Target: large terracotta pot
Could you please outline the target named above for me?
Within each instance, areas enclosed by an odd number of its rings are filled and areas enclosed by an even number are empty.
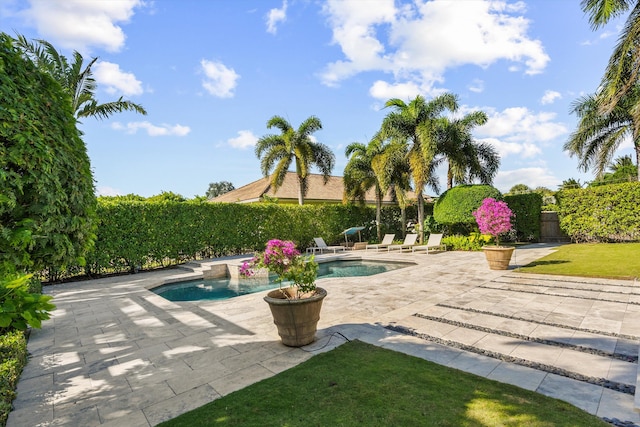
[[[287,289],[270,291],[264,299],[269,305],[273,317],[283,344],[293,347],[300,347],[312,343],[315,339],[316,332],[323,300],[327,294],[326,290],[318,287],[316,290],[316,294],[308,298],[298,299],[288,299],[281,293]]]
[[[482,248],[489,265],[490,270],[504,270],[508,269],[508,268],[512,254],[515,248],[514,247],[492,246],[485,246]]]

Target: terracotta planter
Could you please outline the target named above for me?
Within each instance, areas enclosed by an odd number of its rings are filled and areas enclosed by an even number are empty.
[[[315,339],[316,332],[323,300],[327,294],[326,290],[318,287],[316,290],[316,294],[308,298],[300,299],[287,299],[279,288],[268,293],[264,299],[269,305],[273,317],[283,344],[293,347],[300,347],[312,343]]]
[[[515,248],[514,247],[492,246],[486,246],[482,248],[491,270],[504,270],[508,269],[511,257]]]

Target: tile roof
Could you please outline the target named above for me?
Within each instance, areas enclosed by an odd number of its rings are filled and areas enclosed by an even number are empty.
[[[297,203],[298,199],[298,182],[296,172],[288,172],[281,187],[275,193],[271,187],[269,177],[263,178],[209,200],[211,202],[248,203],[261,201],[263,196],[275,198],[284,203]],[[305,197],[305,203],[317,203],[321,202],[330,203],[342,203],[344,188],[342,177],[334,176],[330,176],[326,184],[324,183],[322,174],[308,174],[308,191]],[[365,203],[370,204],[375,204],[375,195],[373,190],[370,190],[365,197]],[[395,204],[388,193],[383,200],[383,204]],[[415,198],[412,192],[409,198]]]

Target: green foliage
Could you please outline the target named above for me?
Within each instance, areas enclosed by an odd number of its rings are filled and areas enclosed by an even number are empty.
[[[25,336],[22,331],[12,331],[4,334],[0,335],[0,426],[6,425],[7,418],[12,408],[11,404],[16,395],[15,391],[19,377],[23,369],[27,362],[27,344]]]
[[[351,226],[369,224],[375,214],[373,208],[350,205],[282,205],[267,203],[243,204],[160,201],[156,202],[100,198],[97,210],[99,222],[95,248],[87,257],[85,272],[90,275],[135,271],[161,266],[168,266],[194,259],[240,254],[263,250],[266,242],[274,238],[294,241],[300,249],[312,246],[314,237],[322,236],[329,244],[345,242],[342,231]],[[375,224],[373,229],[363,229],[362,238],[367,240],[375,231]],[[69,277],[78,273],[71,267],[67,269]],[[400,210],[396,207],[396,218]]]
[[[516,240],[521,241],[537,242],[540,238],[541,214],[543,198],[540,193],[522,193],[524,194],[505,195],[504,199],[514,214],[512,221],[513,226],[516,231]]]
[[[57,82],[47,74],[40,72],[13,47],[11,38],[3,32],[0,36],[0,98],[2,102],[0,115],[0,265],[36,270],[57,267],[75,263],[82,264],[84,255],[94,240],[95,199],[92,175],[85,145],[77,129],[70,99]]]
[[[480,251],[483,246],[493,243],[493,238],[489,235],[484,235],[478,232],[473,232],[466,236],[457,234],[449,236],[444,236],[442,239],[442,244],[446,245],[447,250],[460,251]]]
[[[39,328],[41,327],[41,321],[49,319],[49,312],[55,309],[55,305],[51,304],[52,296],[29,292],[29,281],[32,275],[13,275],[9,274],[0,277],[0,333],[12,330],[26,330],[28,326]]]
[[[485,198],[491,197],[498,200],[502,200],[502,194],[495,188],[488,185],[461,185],[452,188],[444,192],[437,200],[434,206],[433,215],[438,224],[449,226],[468,226],[469,230],[473,229],[476,222],[472,214],[482,203]]]
[[[615,242],[632,241],[640,239],[640,206],[637,201],[640,200],[640,182],[614,184],[583,189],[559,191],[556,195],[558,202],[558,213],[560,220],[560,227],[576,242]]]

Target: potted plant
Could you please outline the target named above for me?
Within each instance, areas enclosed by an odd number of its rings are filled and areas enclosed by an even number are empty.
[[[244,277],[250,277],[256,274],[256,270],[265,269],[276,274],[279,288],[268,293],[264,300],[268,303],[283,344],[294,347],[304,346],[314,341],[323,300],[327,294],[325,289],[316,287],[315,281],[317,277],[318,265],[314,260],[314,256],[306,257],[301,255],[293,242],[274,239],[268,242],[265,251],[257,254],[249,262],[244,262],[240,268],[240,275]]]
[[[501,234],[508,232],[512,229],[512,225],[511,220],[513,213],[506,203],[492,198],[485,198],[479,208],[472,213],[482,234],[490,234],[495,238],[496,246],[483,246],[483,251],[489,264],[489,268],[493,270],[507,270],[513,252],[515,248],[508,246],[501,246],[499,238]]]

